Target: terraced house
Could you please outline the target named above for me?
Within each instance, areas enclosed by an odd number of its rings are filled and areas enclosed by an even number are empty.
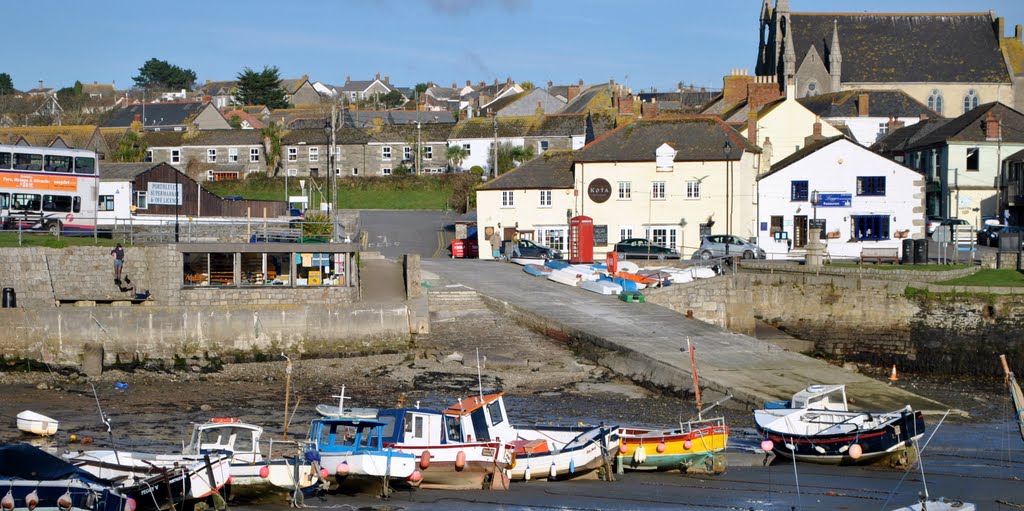
[[[447,154],[448,140],[453,128],[450,124],[431,123],[418,125],[413,124],[391,125],[384,124],[365,130],[369,139],[366,146],[365,171],[360,175],[369,176],[389,176],[399,167],[407,168],[411,172],[415,172],[417,168],[421,174],[446,173],[448,166]],[[417,152],[417,147],[422,149]]]
[[[290,177],[327,177],[331,173],[330,144],[330,131],[322,129],[300,129],[286,131],[282,138],[281,172]],[[339,127],[335,135],[335,146],[336,146],[334,171],[337,176],[342,177],[363,175],[366,167],[368,135],[365,131],[349,127]]]
[[[262,137],[258,130],[243,130],[224,129],[187,132],[146,132],[142,138],[148,147],[145,162],[167,163],[185,172],[192,178],[198,181],[206,180],[211,181],[242,178],[250,174],[266,172],[266,160]]]

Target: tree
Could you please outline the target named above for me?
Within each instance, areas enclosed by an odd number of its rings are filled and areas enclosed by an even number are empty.
[[[7,95],[12,94],[14,90],[13,83],[11,76],[7,73],[0,73],[0,95]]]
[[[534,88],[535,86],[533,82],[529,81],[525,81],[520,84],[520,86],[525,90],[530,90]]]
[[[469,155],[469,153],[462,145],[458,144],[449,146],[446,152],[446,156],[454,170],[458,171],[461,167],[461,165]]]
[[[117,147],[113,152],[112,157],[115,162],[142,162],[147,152],[148,144],[144,142],[136,131],[128,130],[119,142]]]
[[[239,115],[236,114],[231,116],[228,120],[229,125],[234,129],[238,130],[242,128],[242,123],[241,119]]]
[[[258,72],[246,66],[237,77],[238,81],[235,96],[236,100],[245,105],[264,105],[271,109],[286,108],[290,106],[286,98],[285,92],[281,85],[278,67],[265,67]]]
[[[396,108],[402,105],[405,101],[404,97],[400,91],[394,89],[385,94],[380,96],[379,100],[385,109]]]
[[[192,70],[183,68],[155,58],[150,58],[139,70],[139,75],[133,78],[136,85],[143,88],[150,88],[170,90],[186,89],[191,90],[197,79],[196,73]]]
[[[282,140],[284,133],[282,126],[276,123],[272,123],[260,130],[263,137],[263,142],[267,165],[267,177],[276,176],[281,159],[282,153]]]
[[[502,174],[514,168],[520,164],[533,158],[534,152],[532,147],[515,146],[510,142],[504,142],[499,144],[497,153],[498,155],[497,175]],[[495,168],[493,161],[494,157],[493,150],[489,152],[488,161],[492,168]]]
[[[422,96],[423,92],[424,94],[428,88],[427,84],[425,83],[417,83],[414,89],[417,94],[417,95]]]

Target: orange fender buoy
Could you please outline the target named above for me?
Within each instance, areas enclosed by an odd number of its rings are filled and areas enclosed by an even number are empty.
[[[15,506],[15,501],[11,490],[9,490],[5,496],[0,500],[0,506],[3,510],[8,511],[12,510]]]
[[[427,469],[430,464],[431,455],[429,450],[425,450],[421,453],[419,465],[421,469]]]
[[[466,455],[464,451],[460,450],[457,454],[455,462],[455,468],[460,471],[465,468],[466,462]]]
[[[656,450],[659,453],[663,453],[666,451],[667,447],[664,441],[662,441],[657,445]]]
[[[860,458],[863,453],[862,447],[858,444],[854,443],[856,444],[851,445],[849,449],[849,454],[851,458],[855,460]]]
[[[26,505],[29,510],[33,510],[37,507],[39,503],[38,491],[34,490],[26,496],[24,500]]]
[[[134,498],[127,498],[125,504],[124,511],[135,511],[137,507],[137,504]]]
[[[420,471],[416,470],[408,477],[409,481],[413,483],[417,483],[421,481],[422,479],[422,475]]]
[[[270,474],[270,470],[269,466],[263,465],[259,470],[259,476],[264,479],[268,478]]]
[[[63,510],[69,510],[73,505],[73,501],[70,493],[66,492],[58,498],[57,503],[58,507]]]
[[[336,474],[340,476],[347,476],[350,471],[350,467],[348,463],[343,461],[343,462],[339,463],[336,469]]]

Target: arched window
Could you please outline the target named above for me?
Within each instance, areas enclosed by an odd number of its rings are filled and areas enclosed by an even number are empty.
[[[963,102],[964,113],[978,107],[979,103],[979,98],[977,95],[975,90],[971,89],[967,93],[964,97]]]
[[[811,80],[806,83],[805,92],[804,96],[806,97],[820,95],[820,91],[816,80]]]
[[[940,92],[936,89],[934,89],[928,98],[928,107],[933,110],[937,113],[942,114],[943,112],[943,98]]]

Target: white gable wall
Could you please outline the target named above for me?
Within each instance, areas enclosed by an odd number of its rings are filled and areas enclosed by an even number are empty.
[[[794,240],[794,216],[806,216],[808,220],[816,218],[826,220],[826,232],[838,234],[826,239],[829,255],[833,258],[858,258],[863,247],[902,247],[902,238],[895,237],[897,232],[908,231],[907,238],[924,238],[924,178],[916,172],[845,139],[833,143],[778,171],[761,179],[758,185],[758,244],[767,251],[769,258],[782,259],[787,257],[787,242],[775,240],[770,230],[773,216],[782,216],[784,230],[789,240]],[[875,241],[858,241],[854,239],[853,215],[876,215],[889,217],[889,239]],[[858,196],[857,191],[857,176],[886,176],[885,196]],[[814,207],[809,200],[814,191],[821,193],[843,193],[851,195],[851,207]],[[808,201],[792,201],[791,185],[792,181],[808,181]]]

